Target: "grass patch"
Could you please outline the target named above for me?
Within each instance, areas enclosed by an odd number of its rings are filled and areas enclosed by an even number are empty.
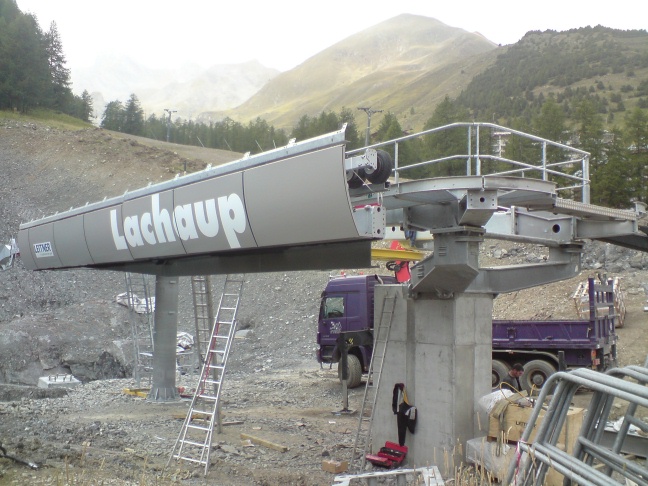
[[[78,130],[93,127],[92,124],[59,112],[43,109],[37,109],[25,114],[8,110],[4,110],[0,111],[1,118],[23,122],[43,123],[55,128],[69,130]]]

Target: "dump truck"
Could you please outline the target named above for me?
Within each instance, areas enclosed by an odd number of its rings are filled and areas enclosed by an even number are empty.
[[[615,284],[613,279],[598,281],[590,277],[587,282],[587,300],[589,304],[589,312],[580,314],[584,318],[571,320],[565,319],[543,320],[493,320],[492,385],[496,388],[513,363],[521,363],[524,367],[524,373],[520,380],[524,389],[530,392],[532,388],[541,388],[551,374],[557,371],[583,367],[604,371],[617,365],[617,336],[615,328]]]
[[[563,320],[493,320],[492,387],[496,388],[514,363],[520,363],[526,368],[520,381],[525,390],[530,391],[534,388],[541,388],[551,374],[559,370],[582,367],[587,367],[602,371],[615,366],[617,361],[617,337],[615,329],[614,288],[612,281],[598,282],[591,278],[588,283],[589,316],[585,319]],[[368,371],[372,354],[374,311],[374,294],[376,285],[398,283],[394,277],[373,275],[331,277],[322,295],[318,322],[317,343],[317,358],[320,363],[339,363],[341,356],[340,337],[350,336],[344,340],[348,348],[348,369],[347,386],[351,388],[359,386],[362,380],[362,375]],[[342,373],[338,365],[338,374],[341,380]]]

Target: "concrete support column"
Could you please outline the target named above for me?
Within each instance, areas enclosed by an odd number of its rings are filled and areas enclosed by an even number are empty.
[[[176,357],[177,335],[177,318],[179,287],[178,277],[166,277],[157,275],[156,280],[156,302],[154,320],[153,342],[154,348],[152,382],[152,387],[147,397],[147,401],[164,402],[179,400],[176,384]]]
[[[491,392],[492,294],[455,294],[454,298],[440,300],[423,293],[417,300],[406,299],[406,289],[394,286],[377,286],[375,295],[376,309],[380,309],[386,294],[396,292],[398,297],[379,390],[372,431],[373,452],[377,451],[387,440],[398,442],[397,420],[392,411],[393,388],[396,383],[404,383],[409,403],[417,407],[417,421],[415,434],[407,432],[405,444],[409,449],[407,464],[414,466],[437,465],[445,475],[464,459],[466,440],[484,435],[488,425],[485,416],[478,417],[478,398]]]

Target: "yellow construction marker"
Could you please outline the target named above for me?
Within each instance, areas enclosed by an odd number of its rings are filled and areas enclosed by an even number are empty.
[[[139,388],[124,388],[123,391],[126,394],[140,397],[145,398],[147,397],[150,390],[151,389]]]

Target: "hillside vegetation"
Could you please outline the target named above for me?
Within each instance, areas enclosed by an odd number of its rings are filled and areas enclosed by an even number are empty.
[[[360,106],[369,106],[396,114],[402,120],[406,119],[408,128],[419,129],[432,112],[437,103],[446,96],[457,96],[473,77],[485,67],[483,63],[494,59],[495,45],[481,36],[448,26],[432,18],[403,14],[349,37],[314,56],[295,68],[274,78],[257,94],[237,108],[220,115],[243,121],[260,117],[279,128],[291,129],[302,115],[316,116],[323,111],[337,112],[345,108],[355,109]],[[205,112],[203,118],[220,114]]]
[[[475,118],[480,120],[507,119],[531,115],[539,110],[545,100],[550,98],[561,104],[567,117],[573,119],[577,111],[576,104],[587,97],[594,103],[597,113],[604,115],[606,124],[612,125],[617,115],[635,107],[648,108],[648,33],[644,30],[622,31],[599,26],[559,32],[551,31],[527,33],[524,38],[498,55],[494,63],[476,76],[458,98],[459,102],[470,110]]]
[[[445,96],[455,100],[467,110],[471,120],[509,122],[515,119],[524,119],[528,125],[531,118],[540,112],[545,100],[552,99],[560,104],[570,125],[575,124],[578,103],[585,99],[590,100],[608,128],[619,124],[624,113],[636,107],[648,109],[648,32],[641,30],[624,31],[598,26],[563,31],[530,32],[516,44],[500,48],[478,35],[447,26],[433,19],[411,15],[401,15],[348,38],[314,56],[296,68],[273,79],[258,93],[239,107],[224,113],[206,112],[201,117],[227,116],[244,122],[260,117],[278,128],[291,129],[303,115],[314,117],[324,112],[368,106],[394,114],[404,129],[417,131],[423,127]],[[384,115],[377,114],[375,119],[378,123]]]

